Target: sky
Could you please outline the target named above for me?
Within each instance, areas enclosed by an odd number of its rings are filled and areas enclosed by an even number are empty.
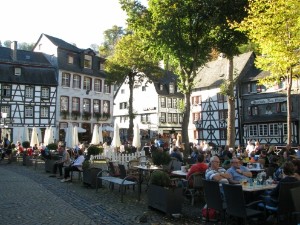
[[[93,44],[100,45],[103,41],[103,32],[115,25],[126,28],[126,13],[121,8],[118,0],[30,0],[5,0],[0,3],[1,10],[0,17],[0,39],[2,43],[7,40],[21,42],[33,43],[37,42],[42,33],[59,38],[69,43],[75,43],[78,48],[88,48]],[[142,0],[144,3],[148,0]]]

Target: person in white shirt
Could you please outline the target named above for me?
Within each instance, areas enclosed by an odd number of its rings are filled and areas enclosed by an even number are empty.
[[[249,141],[247,143],[246,150],[247,154],[248,152],[248,157],[251,157],[251,152],[254,151],[255,146],[254,145],[254,144]]]
[[[69,167],[65,167],[64,172],[64,179],[61,180],[61,182],[71,181],[70,175],[70,171],[82,171],[82,165],[85,159],[83,155],[82,149],[78,151],[78,156],[75,160]]]

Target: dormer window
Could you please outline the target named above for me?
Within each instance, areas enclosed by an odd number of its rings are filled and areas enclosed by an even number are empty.
[[[84,68],[86,68],[91,69],[92,67],[92,56],[88,55],[85,55],[84,58]]]
[[[21,68],[15,68],[15,74],[16,76],[20,76],[21,74]]]
[[[68,62],[69,64],[73,64],[74,62],[74,57],[70,55],[68,57]]]
[[[99,70],[105,71],[104,70],[105,66],[104,68],[104,64],[105,63],[101,62],[99,64]]]
[[[163,85],[161,83],[159,89],[160,87],[160,91],[163,91]]]
[[[175,90],[174,84],[172,83],[170,83],[169,86],[169,92],[170,94],[174,94]]]

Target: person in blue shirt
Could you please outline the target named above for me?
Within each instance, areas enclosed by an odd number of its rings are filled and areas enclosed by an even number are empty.
[[[247,167],[243,166],[242,166],[241,162],[238,158],[234,157],[231,161],[231,166],[226,172],[230,174],[231,176],[230,180],[229,178],[229,183],[234,184],[238,184],[245,180],[247,180],[248,183],[252,177],[252,173]]]
[[[175,158],[179,160],[181,162],[183,162],[182,156],[177,147],[174,147],[173,151],[170,155],[170,156]]]

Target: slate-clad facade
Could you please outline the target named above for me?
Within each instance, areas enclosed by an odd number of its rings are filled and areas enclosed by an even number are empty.
[[[13,42],[11,48],[0,47],[0,83],[1,93],[0,103],[1,113],[6,113],[7,119],[1,118],[1,124],[0,131],[1,139],[7,134],[9,134],[10,140],[16,143],[16,141],[25,141],[24,127],[29,127],[29,138],[33,127],[39,128],[39,136],[41,143],[43,134],[47,126],[55,126],[56,114],[57,84],[58,86],[56,68],[51,65],[44,54],[35,52],[21,50],[17,50],[17,42]]]

